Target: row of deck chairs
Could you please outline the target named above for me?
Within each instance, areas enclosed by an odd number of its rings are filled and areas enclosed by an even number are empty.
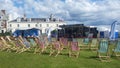
[[[7,52],[15,51],[17,53],[21,53],[27,51],[29,51],[33,49],[34,50],[34,54],[38,53],[42,53],[49,48],[50,52],[49,56],[51,56],[55,53],[56,53],[55,56],[56,58],[58,54],[60,54],[63,49],[68,49],[69,51],[69,56],[72,56],[73,54],[77,57],[79,56],[79,52],[80,48],[78,46],[78,42],[68,42],[66,38],[61,38],[61,39],[60,41],[56,40],[54,40],[51,42],[48,41],[47,37],[38,37],[40,38],[36,37],[36,38],[34,37],[30,38],[32,37],[28,38],[24,38],[20,36],[15,38],[8,36],[4,36],[6,37],[0,37],[1,41],[0,46],[0,50],[3,51],[9,51]]]
[[[110,61],[110,57],[113,56],[117,56],[115,57],[120,58],[120,40],[117,40],[117,43],[115,44],[113,49],[112,50],[111,56],[110,54],[111,50],[110,52],[111,49],[109,43],[110,42],[106,39],[102,39],[101,41],[100,39],[99,46],[97,52],[97,56],[99,57],[101,61],[105,62],[109,62]]]
[[[74,56],[78,58],[80,50],[79,45],[78,47],[78,42],[74,41],[70,41],[70,43],[67,38],[60,38],[60,40],[58,41],[53,41],[52,44],[51,49],[50,56],[54,53],[55,53],[56,50],[57,52],[55,56],[55,58],[58,54],[62,53],[60,52],[64,50],[64,49],[68,51],[69,51],[69,57],[70,57]]]
[[[67,50],[69,55],[69,57],[76,56],[74,57],[78,57],[80,52],[80,48],[81,50],[84,49],[88,49],[94,51],[98,52],[97,53],[98,58],[99,57],[101,61],[109,61],[110,57],[109,48],[110,50],[109,45],[109,41],[106,39],[99,39],[101,40],[95,39],[91,39],[87,38],[81,39],[73,39],[73,41],[68,41],[68,39],[66,38],[60,38],[59,41],[55,39],[50,42],[48,41],[47,37],[36,37],[24,38],[20,36],[16,38],[13,38],[9,36],[5,36],[7,37],[0,37],[0,38],[2,42],[0,42],[0,50],[4,51],[5,50],[9,52],[13,50],[14,51],[17,53],[21,53],[27,51],[34,50],[34,54],[38,53],[42,53],[49,49],[50,50],[49,55],[50,56],[55,55],[56,58],[60,53],[62,53],[63,50]],[[116,45],[115,45],[113,50],[111,51],[113,52],[112,55],[119,56],[120,56],[119,54],[120,52],[120,40],[118,40]]]
[[[48,44],[46,44],[47,42],[45,38],[43,39],[45,40],[42,40],[38,38],[32,38],[34,37],[30,38],[23,38],[20,36],[15,38],[8,36],[4,37],[0,37],[1,41],[1,43],[0,47],[1,51],[4,51],[5,50],[9,52],[12,51],[16,51],[16,53],[20,53],[31,50],[33,47],[34,49],[34,53],[39,52],[37,51],[42,52],[43,52],[43,50],[47,47],[44,47]]]
[[[116,57],[120,58],[120,40],[117,40],[117,43],[115,44],[113,49],[112,50],[112,55],[110,55],[111,50],[110,52],[111,48],[109,47],[113,45],[108,44],[111,42],[107,39],[93,39],[85,38],[83,39],[77,39],[78,42],[79,40],[79,45],[80,49],[88,49],[93,51],[97,51],[97,56],[100,60],[104,62],[105,60],[105,62],[109,62],[110,61],[110,57],[112,56],[116,56]],[[114,43],[115,43],[115,42],[114,41]]]
[[[92,39],[86,38],[82,38],[84,39],[77,39],[75,40],[79,42],[78,43],[81,50],[82,49],[95,50],[95,52],[98,48],[98,41],[99,43],[98,39],[94,38]]]

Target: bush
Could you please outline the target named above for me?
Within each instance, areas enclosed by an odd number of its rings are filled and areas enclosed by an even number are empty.
[[[10,32],[6,32],[4,33],[0,33],[0,36],[4,36],[11,35],[11,33]]]

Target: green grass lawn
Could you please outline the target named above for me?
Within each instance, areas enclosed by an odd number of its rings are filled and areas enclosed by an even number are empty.
[[[47,54],[34,54],[29,52],[25,52],[20,54],[17,54],[13,52],[8,53],[8,52],[3,51],[1,52],[0,50],[0,68],[120,68],[120,60],[114,57],[111,58],[111,62],[103,62],[99,61],[99,59],[94,56],[96,56],[96,52],[88,51],[80,51],[80,54],[79,58],[71,57],[71,58],[66,54],[61,55],[61,54],[56,57],[52,56],[47,56],[50,54],[45,53]]]

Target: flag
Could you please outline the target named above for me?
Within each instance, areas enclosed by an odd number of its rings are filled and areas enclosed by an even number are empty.
[[[109,39],[111,40],[115,40],[115,30],[116,22],[118,21],[114,21],[111,25],[111,27]]]

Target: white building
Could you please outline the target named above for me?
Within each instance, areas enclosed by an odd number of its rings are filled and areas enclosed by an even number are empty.
[[[8,15],[7,15],[5,10],[0,10],[0,33],[5,33],[7,29],[7,27]]]
[[[56,29],[60,26],[58,25],[65,25],[67,24],[63,21],[59,19],[53,18],[51,14],[50,18],[26,18],[25,14],[24,17],[21,18],[19,17],[16,19],[9,22],[8,23],[8,31],[14,32],[16,30],[21,30],[35,28],[40,29],[42,33],[45,33],[47,29],[52,28],[52,29]]]

